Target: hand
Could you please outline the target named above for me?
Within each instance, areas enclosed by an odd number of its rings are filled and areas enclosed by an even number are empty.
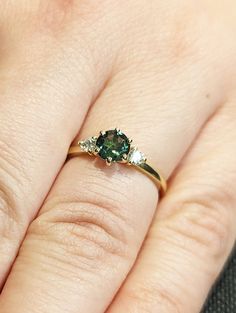
[[[230,253],[235,242],[236,202],[235,184],[236,178],[236,105],[235,80],[236,76],[235,1],[151,0],[95,0],[74,1],[70,0],[43,0],[21,1],[0,1],[1,34],[0,97],[1,123],[0,142],[0,281],[3,288],[0,300],[0,313],[140,313],[196,313],[200,311],[209,291]],[[158,205],[158,190],[150,179],[134,169],[122,165],[107,167],[101,161],[90,158],[73,158],[64,165],[69,147],[76,136],[80,139],[117,126],[128,134],[169,181],[169,191]]]

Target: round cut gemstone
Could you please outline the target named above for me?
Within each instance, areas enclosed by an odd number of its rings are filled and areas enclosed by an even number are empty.
[[[109,159],[113,161],[114,162],[121,161],[124,155],[128,155],[130,149],[130,145],[129,140],[125,134],[124,135],[121,131],[114,129],[116,130],[109,130],[99,136],[97,140],[96,145],[99,149],[99,153],[98,153],[100,157],[106,160]]]

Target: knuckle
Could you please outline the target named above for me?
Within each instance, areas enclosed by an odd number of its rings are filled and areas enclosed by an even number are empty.
[[[0,140],[0,148],[1,152],[0,161],[0,230],[1,236],[12,240],[16,240],[16,233],[21,234],[23,229],[25,228],[28,220],[27,211],[22,200],[25,191],[24,190],[26,184],[27,186],[30,182],[30,179],[27,175],[21,163],[19,155],[17,155],[16,151],[7,144],[6,145],[6,140]]]
[[[46,30],[50,32],[56,33],[60,32],[64,29],[67,22],[72,14],[74,6],[75,0],[54,0],[48,1],[42,0],[38,0],[28,4],[22,0],[17,3],[12,3],[8,0],[7,3],[0,3],[0,11],[5,24],[9,27],[9,23],[12,24],[18,24],[22,32],[27,33],[38,31]],[[29,29],[29,23],[31,27]],[[21,17],[24,16],[24,19]]]
[[[91,15],[95,21],[94,12],[98,11],[98,9],[103,0],[98,0],[95,5],[93,1],[89,0],[84,1],[82,5],[79,0],[55,0],[51,1],[43,0],[39,0],[39,4],[36,11],[30,12],[30,18],[33,24],[37,25],[37,30],[40,29],[55,35],[63,33],[68,29],[68,25],[71,25],[70,30],[73,26],[70,24],[72,23],[78,26],[77,28],[81,29],[83,24],[86,24],[87,21],[91,21]]]
[[[2,237],[10,239],[13,235],[15,238],[15,232],[23,226],[24,222],[24,211],[19,209],[19,204],[18,197],[22,192],[21,188],[24,180],[26,178],[23,172],[19,169],[20,167],[17,159],[14,154],[6,144],[2,141],[0,141],[0,148],[2,152],[0,159],[0,232]],[[17,178],[21,176],[21,180]]]
[[[30,177],[29,177],[22,161],[22,151],[17,151],[7,143],[8,139],[4,137],[4,140],[0,140],[0,147],[1,151],[0,162],[1,185],[4,186],[5,193],[9,195],[9,198],[16,199],[17,195],[23,193],[23,188],[26,183],[31,183]]]
[[[166,39],[166,42],[163,48],[168,51],[168,56],[173,64],[179,61],[178,60],[186,59],[187,56],[191,56],[196,54],[200,37],[198,33],[197,25],[198,25],[196,16],[194,16],[194,12],[189,5],[184,7],[183,11],[177,13],[175,17],[168,24],[166,30],[164,30]]]
[[[5,186],[4,188],[2,183],[0,189],[0,233],[2,238],[12,239],[13,231],[16,227],[14,226],[17,226],[19,221],[19,217],[15,208],[15,204],[13,199],[10,195],[8,191],[7,193]]]
[[[57,34],[61,32],[65,29],[65,26],[71,17],[73,10],[74,4],[74,0],[54,0],[49,2],[44,0],[40,0],[40,5],[38,6],[37,17],[38,23],[37,27],[40,26],[41,30],[44,29],[48,30],[54,34]]]
[[[163,7],[158,11],[169,17],[165,21],[161,15],[159,19],[149,19],[150,21],[147,25],[146,29],[150,32],[150,27],[159,30],[159,35],[155,32],[151,32],[152,35],[145,35],[147,39],[147,54],[152,56],[158,54],[161,62],[155,59],[159,67],[163,65],[164,69],[171,70],[174,66],[178,67],[183,64],[191,66],[198,64],[198,66],[207,61],[209,69],[210,67],[215,66],[215,62],[220,65],[221,60],[220,57],[213,60],[211,55],[213,50],[220,49],[219,42],[224,42],[224,46],[225,52],[232,45],[225,36],[222,36],[222,23],[218,21],[212,12],[200,3],[197,6],[195,1],[183,1],[174,11],[173,8]],[[157,12],[152,10],[152,17]],[[216,28],[218,31],[218,36],[215,36]],[[209,46],[208,50],[203,48]],[[145,47],[143,43],[141,47]]]
[[[187,247],[191,250],[198,251],[198,253],[203,253],[209,257],[215,259],[220,258],[226,254],[230,235],[230,230],[232,227],[232,218],[224,206],[213,204],[205,203],[202,201],[190,202],[191,203],[186,202],[180,206],[180,209],[170,219],[167,223],[169,228],[178,233],[178,237],[186,238],[195,244],[185,244],[184,240],[177,241],[179,244],[183,243],[185,248]],[[199,249],[195,249],[197,244]]]
[[[32,224],[30,232],[42,236],[46,236],[47,240],[63,247],[70,256],[72,254],[79,259],[84,259],[83,263],[93,267],[94,264],[108,262],[114,257],[122,258],[127,258],[129,253],[127,239],[124,234],[124,221],[117,215],[113,213],[113,209],[103,204],[94,202],[77,200],[71,200],[67,201],[64,199],[52,199],[46,203],[48,210],[37,218]]]

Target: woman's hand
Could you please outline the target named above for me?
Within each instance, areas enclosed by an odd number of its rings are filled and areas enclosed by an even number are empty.
[[[236,35],[235,1],[191,0],[83,0],[21,0],[0,2],[0,113],[0,281],[3,288],[0,300],[0,313],[145,313],[198,313],[211,287],[222,268],[233,247],[236,235],[236,122]],[[166,178],[170,178],[168,192],[157,208],[158,196],[157,188],[149,178],[131,168],[122,165],[107,167],[91,158],[73,158],[63,166],[69,146],[77,134],[83,138],[117,126],[132,137],[154,166],[160,168]]]

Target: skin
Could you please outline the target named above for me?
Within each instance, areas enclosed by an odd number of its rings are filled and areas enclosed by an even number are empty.
[[[138,0],[121,1],[109,0],[26,0],[12,1],[0,1],[0,81],[0,108],[1,112],[0,147],[0,289],[0,313],[118,313],[122,312],[133,313],[199,313],[206,298],[234,246],[236,235],[236,195],[235,191],[236,171],[236,40],[235,1],[153,0],[148,1]],[[108,167],[100,160],[89,157],[74,158],[64,164],[71,141],[97,134],[99,130],[117,127],[123,130],[146,155],[153,166],[159,168],[168,180],[168,192],[160,203],[157,188],[149,178],[130,167],[119,165]]]

